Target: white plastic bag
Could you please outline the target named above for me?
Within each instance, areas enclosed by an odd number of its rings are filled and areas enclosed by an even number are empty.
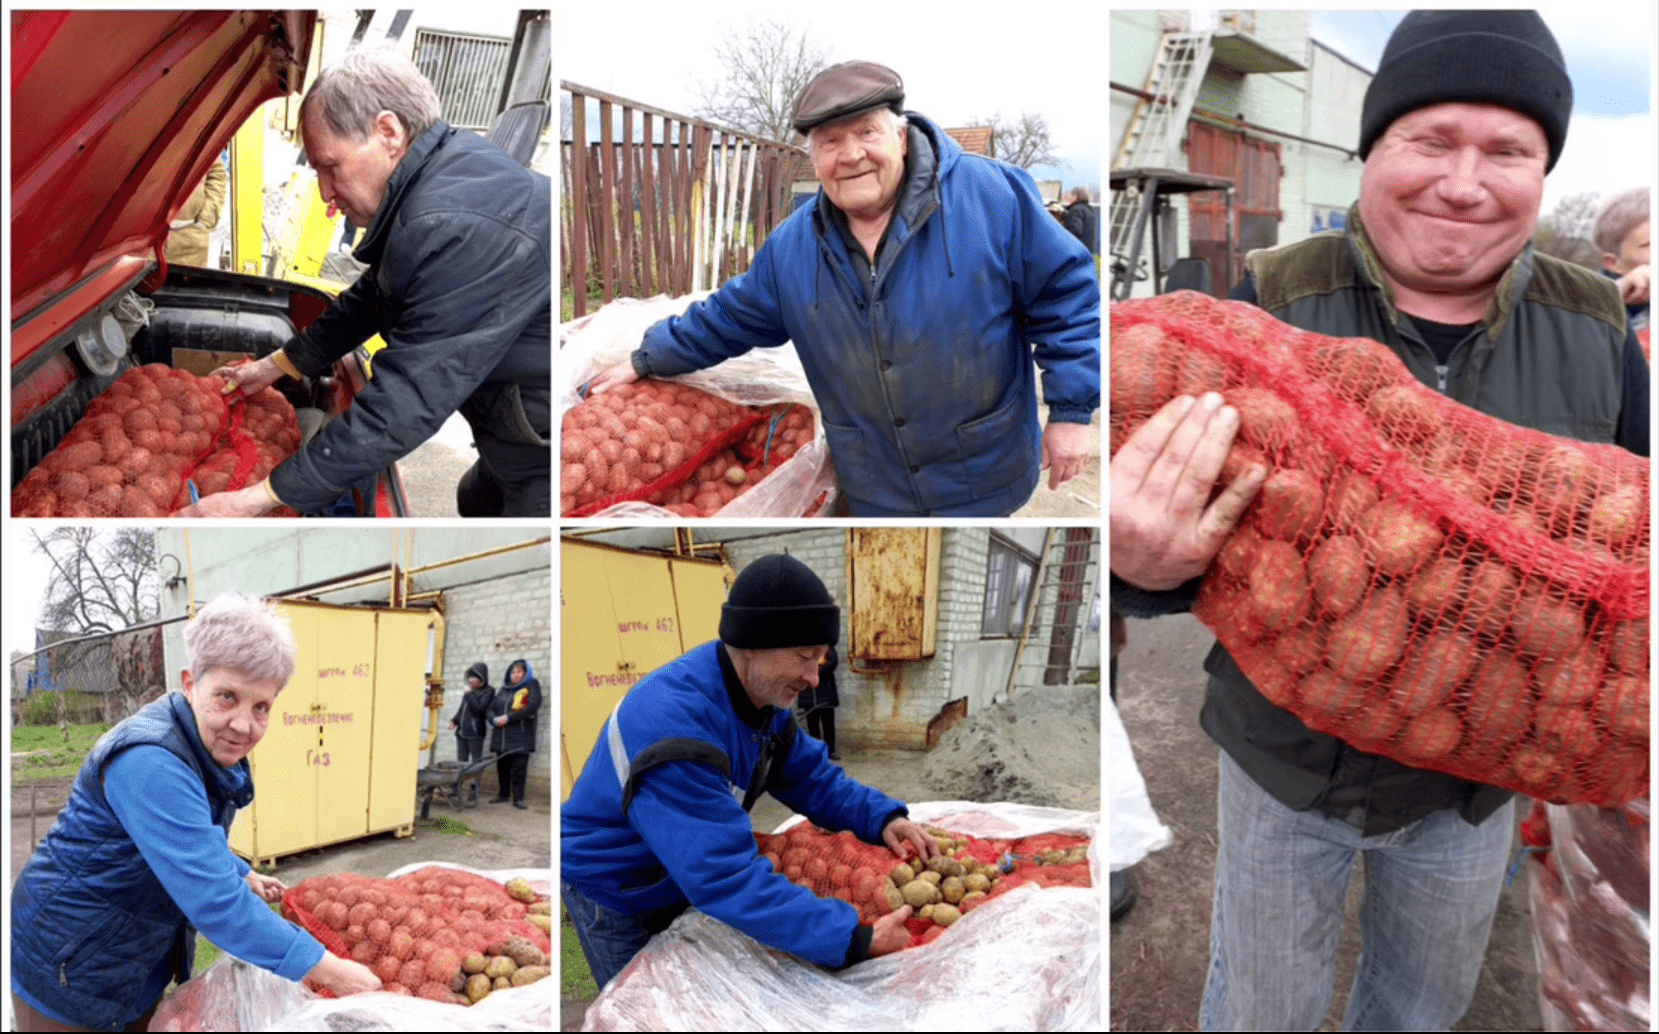
[[[688,910],[665,932],[656,936],[588,1008],[583,1030],[961,1030],[1082,1030],[1103,1029],[1099,889],[1024,885],[993,897],[955,922],[937,941],[831,972],[772,949],[695,910]],[[999,803],[929,802],[910,804],[911,819],[972,836],[1003,839],[1066,831],[1094,837],[1099,814]],[[799,821],[797,817],[779,827],[780,832]],[[1091,845],[1091,869],[1098,865]]]
[[[1118,871],[1133,866],[1150,853],[1168,846],[1172,841],[1172,833],[1157,820],[1115,703],[1108,698],[1106,702],[1106,718],[1103,730],[1107,772],[1109,845],[1108,856],[1111,871]]]
[[[808,444],[747,493],[724,506],[716,517],[800,517],[824,494],[826,510],[836,495],[836,483],[823,433],[821,416],[792,342],[779,347],[757,349],[704,370],[669,378],[746,407],[797,402],[812,412],[814,436]],[[649,299],[618,298],[595,312],[560,328],[561,393],[560,416],[582,400],[577,390],[593,376],[627,359],[640,346],[645,332],[657,321],[680,314],[711,291],[674,298],[662,294]],[[671,512],[644,502],[616,504],[592,516],[611,519],[656,518],[681,519]]]

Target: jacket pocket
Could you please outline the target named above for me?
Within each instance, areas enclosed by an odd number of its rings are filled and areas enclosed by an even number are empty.
[[[956,434],[964,485],[975,500],[991,497],[1035,471],[1041,462],[1040,441],[1036,418],[1035,400],[1018,397],[988,415],[958,426]]]
[[[514,444],[550,447],[550,394],[539,388],[524,389],[521,385],[514,383],[503,385],[483,385],[470,396],[461,408],[462,414],[477,431],[486,431],[493,436]]]

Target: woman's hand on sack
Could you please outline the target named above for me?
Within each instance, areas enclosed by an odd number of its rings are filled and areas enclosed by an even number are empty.
[[[221,492],[202,497],[200,501],[174,512],[173,517],[243,518],[260,516],[279,505],[267,490],[265,480],[239,490]]]
[[[279,902],[287,889],[286,885],[279,879],[250,871],[243,880],[257,896],[269,903]]]
[[[1111,461],[1111,572],[1130,584],[1149,591],[1170,590],[1204,573],[1267,477],[1267,470],[1258,464],[1248,468],[1211,503],[1209,497],[1229,453],[1239,422],[1238,413],[1213,391],[1198,399],[1181,395],[1164,406],[1126,441]]]
[[[907,818],[901,817],[890,821],[883,829],[881,835],[886,846],[901,860],[909,856],[905,846],[913,847],[918,857],[923,860],[940,856],[940,852],[936,841],[918,825]]]
[[[630,360],[610,367],[587,382],[587,395],[600,394],[619,386],[637,381],[639,377]]]
[[[306,974],[307,978],[341,997],[348,995],[380,990],[383,986],[380,978],[366,966],[353,960],[340,957],[326,951],[321,960]]]
[[[213,371],[213,375],[223,378],[226,382],[225,393],[229,394],[233,391],[239,391],[245,397],[254,395],[287,375],[269,356],[249,362],[244,360],[222,366]]]
[[[877,919],[874,925],[869,951],[869,957],[877,957],[901,950],[909,944],[910,933],[903,923],[912,915],[912,906],[904,905],[898,909]]]

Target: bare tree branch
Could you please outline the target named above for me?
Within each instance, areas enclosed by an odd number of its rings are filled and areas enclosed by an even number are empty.
[[[1023,112],[1011,120],[1003,118],[999,112],[989,117],[972,120],[969,125],[987,125],[992,128],[994,158],[1023,169],[1028,169],[1035,165],[1056,165],[1060,162],[1044,115]]]
[[[701,102],[695,113],[700,117],[771,140],[788,143],[793,136],[792,119],[795,101],[808,82],[828,65],[827,51],[810,37],[807,30],[778,19],[752,20],[729,32],[713,54],[719,71],[716,80],[699,83]]]
[[[1596,270],[1600,270],[1600,252],[1590,240],[1600,198],[1599,192],[1591,191],[1564,196],[1551,212],[1540,219],[1534,233],[1534,243],[1537,251]]]

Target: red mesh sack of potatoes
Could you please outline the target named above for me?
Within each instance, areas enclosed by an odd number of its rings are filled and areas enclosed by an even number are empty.
[[[592,396],[565,412],[561,434],[561,515],[586,517],[618,503],[633,501],[659,505],[683,516],[707,516],[744,493],[797,452],[814,435],[810,411],[800,405],[742,406],[686,385],[646,379]]]
[[[913,859],[900,863],[886,846],[866,844],[847,831],[832,833],[803,822],[778,835],[755,833],[758,849],[778,873],[819,896],[840,899],[857,909],[860,923],[874,923],[878,918],[907,904],[914,910],[906,925],[911,934],[910,948],[933,941],[961,916],[996,894],[1024,882],[1052,885],[1089,886],[1085,837],[1048,834],[1017,842],[982,840],[931,828],[927,830],[939,844],[943,855],[924,864]],[[1003,864],[1012,868],[1005,878]]]
[[[524,983],[548,975],[550,942],[543,932],[523,920],[525,905],[510,898],[501,887],[467,873],[436,869],[393,880],[342,874],[307,879],[283,895],[283,915],[308,929],[329,951],[367,965],[383,982],[385,991],[466,1006],[484,997],[466,983],[478,971],[488,974],[500,949],[512,955],[512,979]],[[469,962],[469,956],[489,956],[488,963]]]
[[[1237,408],[1242,420],[1222,483],[1254,463],[1268,466],[1269,478],[1203,581],[1194,610],[1264,695],[1316,730],[1397,761],[1561,803],[1615,804],[1645,795],[1648,775],[1649,463],[1621,449],[1554,438],[1477,413],[1419,384],[1387,348],[1370,340],[1329,338],[1288,327],[1255,307],[1184,293],[1113,305],[1110,371],[1112,451],[1172,396],[1216,390]]]
[[[250,399],[222,396],[223,381],[153,364],[130,370],[91,402],[82,418],[15,488],[11,499],[14,517],[162,517],[191,502],[184,482],[194,478],[201,496],[257,482],[298,447],[300,435],[293,408],[271,387]]]

